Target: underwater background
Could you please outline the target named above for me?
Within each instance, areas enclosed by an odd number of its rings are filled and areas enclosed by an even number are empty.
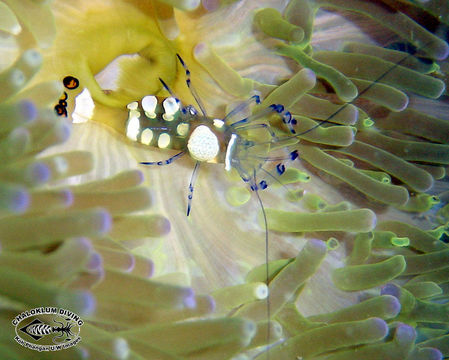
[[[0,0],[0,326],[0,359],[364,359],[449,359],[449,249],[448,245],[449,197],[447,175],[449,160],[448,46],[449,3],[442,0],[202,0]],[[191,215],[186,217],[188,185],[195,162],[187,155],[167,166],[145,167],[139,162],[165,160],[177,152],[139,144],[126,138],[127,105],[147,95],[170,96],[158,78],[163,79],[183,104],[196,104],[176,54],[180,55],[188,67],[194,87],[209,117],[219,119],[257,92],[263,103],[248,110],[254,113],[274,103],[282,104],[297,119],[295,141],[273,150],[276,154],[298,150],[298,159],[284,162],[287,170],[259,192],[269,225],[267,234],[257,196],[235,171],[226,172],[223,164],[203,163],[196,182]],[[67,350],[41,353],[17,345],[12,320],[22,311],[43,306],[56,306],[78,313],[85,322],[80,330],[81,342]],[[265,119],[279,136],[292,136],[276,114]],[[275,164],[269,161],[263,167],[271,171]]]

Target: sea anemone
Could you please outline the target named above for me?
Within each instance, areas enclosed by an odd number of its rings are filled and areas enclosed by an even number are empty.
[[[7,358],[184,359],[380,359],[440,359],[448,356],[448,267],[447,226],[449,219],[445,173],[449,159],[446,76],[449,47],[444,39],[448,10],[437,1],[290,0],[286,1],[165,0],[161,1],[82,0],[77,2],[1,1],[4,58],[1,64],[0,109],[3,155],[0,171],[0,214],[2,325],[12,331],[1,336],[1,350]],[[195,104],[195,93],[186,85],[186,71],[177,58],[178,54],[188,67],[194,88],[208,116],[219,118],[258,92],[263,102],[250,110],[256,114],[272,104],[282,104],[295,117],[294,136],[277,115],[265,117],[278,138],[292,140],[279,143],[280,151],[298,151],[299,159],[285,162],[287,169],[280,177],[268,178],[269,188],[258,193],[266,210],[268,245],[258,199],[234,173],[226,174],[220,164],[203,164],[195,187],[192,214],[185,217],[189,173],[195,163],[186,156],[165,167],[145,168],[139,162],[165,160],[176,153],[146,146],[126,138],[127,105],[148,95],[169,96],[160,78],[184,104]],[[17,312],[36,306],[61,306],[83,315],[82,342],[71,350],[39,356],[13,342],[13,328],[9,323]],[[81,100],[87,92],[93,101],[93,111],[85,116]]]

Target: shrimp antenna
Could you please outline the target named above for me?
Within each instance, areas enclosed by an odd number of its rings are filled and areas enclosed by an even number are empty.
[[[268,289],[269,283],[269,246],[268,227],[268,223],[266,214],[264,206],[258,190],[256,175],[256,170],[254,170],[253,175],[253,179],[254,183],[251,188],[255,193],[262,211],[264,223],[265,233],[265,263],[266,265],[265,270],[266,282],[268,293],[267,292],[266,310],[268,322],[266,337],[266,342],[268,346],[271,334],[270,329],[271,307],[270,300],[269,287]],[[268,354],[269,349],[267,347],[267,360],[269,360],[269,352]]]
[[[164,89],[178,102],[179,102],[179,100],[175,95],[174,93],[167,84],[162,78],[158,78],[161,83],[162,84]]]
[[[195,89],[191,83],[191,75],[190,71],[185,63],[178,53],[176,55],[179,60],[185,71],[186,79],[186,83],[199,108],[204,116],[207,117],[206,112],[204,107]]]

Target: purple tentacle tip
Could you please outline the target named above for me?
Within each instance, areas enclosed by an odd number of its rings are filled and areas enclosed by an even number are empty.
[[[154,263],[149,259],[144,259],[143,261],[145,262],[146,266],[146,271],[143,276],[149,278],[153,276],[154,272]]]
[[[401,324],[396,328],[395,337],[396,341],[400,343],[411,343],[415,341],[417,335],[415,329],[411,326],[405,324]]]
[[[105,210],[101,210],[98,214],[98,227],[97,231],[101,233],[105,233],[109,231],[111,229],[112,223],[112,218],[110,214]]]
[[[216,302],[214,298],[212,296],[208,295],[207,294],[207,298],[209,302],[210,311],[213,312],[216,310]]]
[[[398,315],[401,310],[401,304],[397,297],[395,297],[391,296],[388,305],[388,309],[391,316],[392,317],[394,317]]]
[[[385,337],[388,333],[388,326],[386,322],[382,319],[378,318],[372,318],[374,328],[375,328],[377,333],[379,337]]]
[[[443,355],[441,351],[439,349],[435,348],[428,348],[427,351],[429,360],[441,360],[443,359]]]
[[[75,239],[72,241],[76,241],[77,246],[84,249],[85,252],[87,253],[93,250],[93,246],[91,242],[88,238],[82,237],[80,237]]]
[[[51,175],[51,171],[49,167],[45,164],[41,163],[36,163],[31,166],[30,171],[30,176],[32,180],[30,181],[40,183],[44,183],[50,180]]]
[[[418,352],[419,356],[419,359],[436,360],[441,360],[443,359],[443,355],[440,350],[436,348],[426,347],[421,347],[423,348],[415,349],[415,352]]]
[[[38,113],[37,108],[33,102],[28,100],[25,100],[20,103],[20,111],[23,117],[27,122],[32,121],[36,118]]]
[[[67,141],[70,136],[71,130],[71,126],[68,124],[65,123],[61,125],[58,130],[58,138],[60,142],[64,142]]]
[[[125,272],[132,272],[135,266],[136,262],[136,261],[133,255],[130,254],[129,257],[129,263],[127,267],[127,268],[124,269]]]
[[[444,45],[437,55],[437,59],[439,60],[443,60],[447,58],[449,54],[449,47],[445,42]]]
[[[202,3],[203,8],[210,12],[212,12],[218,9],[220,4],[221,3],[217,0],[203,0]]]
[[[195,294],[193,290],[194,289],[187,289],[186,294],[184,298],[183,303],[186,308],[192,309],[196,307],[196,303]]]
[[[327,251],[327,246],[325,242],[320,240],[314,239],[308,241],[306,246],[310,249],[314,251],[318,251],[318,252],[322,253]]]
[[[9,210],[16,213],[21,213],[25,211],[28,207],[30,203],[30,197],[28,192],[24,189],[19,189],[17,190],[12,192],[9,203]]]
[[[137,182],[140,185],[144,180],[145,179],[144,176],[143,172],[139,170],[135,170],[136,178],[138,179]]]
[[[89,351],[85,348],[81,346],[77,346],[73,348],[76,354],[80,356],[78,357],[81,359],[89,359]]]
[[[171,225],[170,221],[166,218],[165,217],[161,217],[160,224],[159,224],[161,231],[161,235],[165,235],[169,233],[171,229]]]
[[[80,297],[80,306],[81,312],[83,316],[89,316],[93,314],[96,308],[96,300],[95,296],[91,293],[87,291],[83,291],[79,293]]]
[[[389,295],[399,298],[400,294],[400,289],[397,285],[390,283],[389,283],[382,287],[381,291],[381,295]]]
[[[64,206],[68,206],[67,207],[73,204],[74,198],[74,196],[71,190],[67,189],[63,189],[61,192],[62,198],[63,198],[63,202]]]
[[[88,262],[87,267],[90,270],[96,270],[102,267],[103,261],[101,255],[95,252],[91,254],[91,255]]]

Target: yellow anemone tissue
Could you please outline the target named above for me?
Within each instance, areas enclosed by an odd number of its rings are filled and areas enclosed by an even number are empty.
[[[0,111],[1,151],[0,178],[0,241],[1,359],[321,359],[441,359],[449,356],[449,249],[448,244],[449,196],[446,173],[449,162],[449,107],[446,99],[449,11],[445,1],[372,0],[202,0],[88,0],[72,1],[0,0]],[[223,164],[203,163],[195,184],[190,217],[186,216],[189,181],[195,161],[186,155],[167,166],[143,166],[138,163],[164,161],[177,153],[161,142],[159,148],[142,145],[125,130],[132,103],[148,95],[169,96],[169,90],[185,105],[202,106],[209,117],[221,119],[237,106],[248,116],[264,113],[275,149],[261,152],[260,188],[252,192],[235,171],[226,172]],[[81,330],[82,342],[69,349],[44,354],[16,344],[11,321],[19,312],[39,306],[57,306],[76,312],[86,321]],[[280,117],[265,110],[279,103],[293,116]],[[247,110],[239,104],[260,93],[262,103]]]

